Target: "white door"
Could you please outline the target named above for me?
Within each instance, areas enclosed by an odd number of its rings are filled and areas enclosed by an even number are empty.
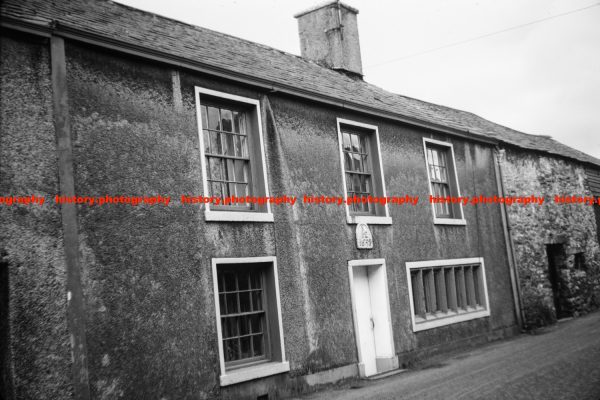
[[[368,263],[372,260],[358,260],[350,262],[352,285],[352,297],[355,331],[359,356],[360,376],[369,376],[389,370],[397,367],[397,360],[393,362],[395,355],[392,334],[386,274],[384,263]]]
[[[366,267],[354,267],[353,274],[355,301],[356,326],[358,327],[357,340],[359,343],[359,359],[364,367],[364,375],[369,376],[377,373],[376,358],[376,351],[374,329],[374,322],[372,312],[368,268]]]

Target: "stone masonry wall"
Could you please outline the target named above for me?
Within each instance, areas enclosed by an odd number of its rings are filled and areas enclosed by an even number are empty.
[[[524,311],[524,324],[529,328],[545,325],[555,321],[557,317],[554,297],[559,296],[563,316],[568,315],[576,316],[596,308],[600,300],[600,251],[596,235],[596,225],[593,206],[578,204],[558,204],[554,202],[555,195],[563,196],[572,195],[591,196],[585,182],[585,172],[583,166],[555,157],[549,157],[508,148],[501,162],[506,195],[528,195],[545,196],[544,205],[519,206],[515,205],[507,207],[514,245]],[[561,252],[557,278],[562,284],[553,290],[549,266],[548,245],[555,245]]]

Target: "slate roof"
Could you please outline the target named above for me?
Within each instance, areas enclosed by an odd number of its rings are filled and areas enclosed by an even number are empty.
[[[473,136],[473,134],[490,138],[524,149],[544,152],[600,166],[600,160],[565,145],[549,137],[526,134],[494,123],[472,113],[426,102],[389,92],[364,81],[356,80],[295,55],[242,39],[207,29],[191,25],[106,0],[5,0],[0,3],[0,14],[4,20],[15,20],[45,28],[58,26],[89,33],[105,39],[171,55],[178,58],[199,62],[216,70],[221,70],[280,86],[295,89],[300,92],[320,98],[332,98],[344,103],[399,116],[407,119],[450,128]]]

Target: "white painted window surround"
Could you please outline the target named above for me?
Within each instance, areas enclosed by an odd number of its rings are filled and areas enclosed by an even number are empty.
[[[419,261],[406,263],[406,270],[409,293],[409,298],[413,331],[416,332],[484,317],[488,317],[490,313],[489,301],[485,271],[484,259],[480,257],[468,258],[437,260]],[[465,309],[449,310],[446,312],[437,312],[433,314],[428,314],[425,318],[415,315],[414,291],[419,289],[413,287],[413,282],[411,276],[411,271],[454,266],[467,266],[474,265],[479,266],[481,273],[481,277],[478,289],[483,297],[482,304],[475,307],[466,307]],[[448,287],[443,290],[449,290]]]
[[[460,188],[458,179],[453,146],[450,142],[443,141],[427,138],[423,138],[423,145],[428,181],[429,193],[434,196],[434,193],[431,181],[431,175],[427,155],[427,150],[428,144],[440,147],[444,147],[448,149],[449,156],[452,160],[451,166],[452,168],[452,174],[454,178],[451,183],[453,186],[454,196],[460,197]],[[436,216],[435,208],[435,204],[431,204],[434,225],[466,225],[462,203],[459,203],[457,208],[459,213],[460,214],[453,218],[440,218]]]
[[[373,137],[370,157],[372,161],[372,173],[373,179],[377,181],[378,191],[373,193],[373,196],[382,197],[386,197],[385,181],[383,171],[381,149],[378,130],[377,126],[341,118],[337,118],[338,143],[341,169],[342,173],[342,191],[344,195],[346,218],[348,224],[357,224],[362,223],[380,225],[392,225],[392,219],[389,213],[389,208],[387,204],[383,207],[383,211],[375,215],[356,215],[351,212],[350,207],[347,203],[348,195],[346,177],[346,170],[344,162],[344,157],[342,145],[343,141],[342,134],[342,126],[363,128],[372,132]]]
[[[249,139],[254,141],[253,145],[256,150],[250,166],[254,180],[258,180],[261,182],[253,182],[253,196],[269,196],[266,162],[263,137],[260,104],[258,100],[200,87],[195,87],[197,122],[201,156],[202,180],[203,180],[204,196],[209,197],[210,195],[207,172],[207,164],[206,160],[201,107],[203,96],[208,96],[248,106],[249,104],[252,109],[249,113],[255,120],[254,128]],[[216,209],[208,203],[205,206],[205,221],[253,222],[273,222],[274,220],[270,204],[266,203],[264,211],[250,211],[222,210]],[[259,187],[262,189],[257,193]]]
[[[220,368],[220,385],[225,386],[272,375],[290,371],[289,363],[285,358],[285,353],[278,276],[277,261],[275,256],[265,256],[263,257],[219,258],[212,258],[212,267],[213,285],[217,330]],[[217,271],[220,266],[233,264],[252,268],[252,264],[270,265],[268,273],[270,282],[267,295],[267,301],[270,305],[267,318],[271,336],[278,336],[270,338],[271,353],[279,355],[258,363],[250,363],[246,366],[242,365],[231,368],[226,368],[221,321],[221,315],[219,298],[218,275]]]

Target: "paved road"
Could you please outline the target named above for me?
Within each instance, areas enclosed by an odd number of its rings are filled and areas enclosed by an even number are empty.
[[[433,360],[432,366],[421,370],[409,371],[377,381],[361,381],[360,388],[332,389],[303,397],[302,400],[403,399],[480,399],[493,400],[497,399],[584,400],[600,400],[600,311],[587,316],[562,322],[535,335],[522,335],[507,341],[493,343],[478,349]]]

